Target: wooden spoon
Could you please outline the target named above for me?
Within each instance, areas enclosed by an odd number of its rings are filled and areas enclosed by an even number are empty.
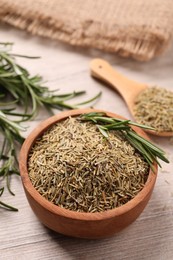
[[[146,84],[142,84],[127,78],[115,70],[109,63],[104,60],[100,59],[93,59],[90,65],[91,73],[92,76],[107,83],[114,89],[118,91],[124,99],[130,111],[134,118],[134,112],[135,100],[140,93],[148,87]],[[173,136],[173,132],[160,132],[148,130],[144,130],[154,135],[167,137],[172,136]]]

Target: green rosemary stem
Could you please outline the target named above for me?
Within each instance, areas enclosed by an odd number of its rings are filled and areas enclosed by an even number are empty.
[[[157,159],[158,158],[167,163],[169,163],[168,159],[165,156],[165,152],[161,149],[149,141],[137,134],[131,127],[131,125],[134,125],[144,129],[146,129],[155,130],[151,127],[150,127],[136,123],[133,122],[129,120],[124,120],[116,118],[108,117],[107,117],[105,113],[95,112],[94,113],[90,113],[81,115],[80,120],[85,121],[90,121],[97,125],[98,128],[101,133],[107,138],[109,137],[108,132],[111,130],[115,130],[121,132],[121,133],[127,141],[129,141],[132,146],[142,155],[150,166],[152,168],[153,163],[156,162],[161,168],[161,166]]]

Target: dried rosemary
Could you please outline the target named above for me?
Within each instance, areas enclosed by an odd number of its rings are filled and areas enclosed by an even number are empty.
[[[149,171],[149,164],[144,157],[129,140],[135,141],[134,135],[129,137],[132,139],[128,139],[124,133],[133,132],[129,125],[130,121],[110,118],[101,113],[89,113],[76,118],[69,118],[56,124],[45,132],[41,137],[37,139],[30,152],[28,160],[28,168],[29,176],[33,185],[44,198],[59,206],[70,210],[82,212],[100,212],[118,207],[126,203],[137,195],[144,185],[147,179]],[[150,143],[147,143],[148,147],[156,147]],[[136,145],[144,141],[136,141]],[[156,149],[159,154],[160,150]]]
[[[159,132],[166,131],[166,132],[173,131],[173,92],[167,90],[163,88],[157,87],[150,87],[143,91],[137,98],[135,103],[134,112],[135,118],[137,122],[151,126],[155,128],[155,130]]]

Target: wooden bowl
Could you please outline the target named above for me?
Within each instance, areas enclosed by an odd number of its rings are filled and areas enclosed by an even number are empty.
[[[21,178],[27,198],[32,209],[40,221],[46,226],[55,231],[69,236],[94,239],[106,237],[110,236],[122,230],[134,221],[141,213],[147,204],[153,191],[157,175],[157,166],[155,162],[153,166],[156,173],[154,173],[150,170],[147,181],[143,189],[131,200],[122,206],[114,209],[103,212],[89,213],[76,212],[58,207],[41,196],[33,186],[28,175],[27,162],[30,150],[36,139],[44,133],[52,125],[61,120],[65,119],[69,116],[76,116],[85,113],[100,111],[101,110],[85,109],[81,109],[77,110],[73,110],[61,113],[49,118],[40,124],[28,137],[25,141],[21,149],[19,162]],[[148,139],[147,135],[138,127],[132,127],[136,132],[142,136]],[[107,115],[112,117],[123,118],[120,116],[112,113],[106,112]]]

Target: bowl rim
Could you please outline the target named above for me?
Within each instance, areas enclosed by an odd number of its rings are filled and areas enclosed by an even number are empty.
[[[28,154],[36,139],[43,134],[46,130],[59,121],[63,120],[70,116],[77,116],[81,114],[93,112],[102,112],[111,117],[116,117],[120,118],[125,119],[123,116],[110,112],[104,110],[96,109],[74,109],[76,110],[71,110],[63,112],[50,117],[39,124],[29,135],[24,142],[21,148],[19,158],[19,165],[20,173],[24,189],[36,202],[49,211],[62,217],[65,217],[71,219],[91,221],[102,220],[112,218],[124,214],[128,211],[133,209],[145,199],[150,193],[155,183],[157,177],[158,167],[155,161],[153,164],[154,174],[150,167],[148,178],[142,190],[132,199],[123,205],[119,207],[101,212],[96,212],[92,213],[86,212],[79,212],[66,209],[56,205],[46,199],[35,189],[30,180],[27,168]],[[136,132],[144,137],[149,140],[150,140],[147,134],[140,128],[136,126],[131,126]]]

